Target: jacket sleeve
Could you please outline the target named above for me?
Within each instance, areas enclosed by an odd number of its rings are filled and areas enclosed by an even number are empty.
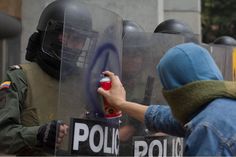
[[[21,69],[18,69],[14,70],[9,70],[7,73],[6,81],[10,81],[10,86],[7,86],[0,88],[0,152],[6,153],[9,154],[14,154],[20,150],[26,148],[26,147],[30,148],[35,146],[37,144],[37,140],[36,138],[39,127],[40,126],[25,127],[21,125],[21,107],[24,102],[26,96],[27,88],[27,84],[25,76],[22,70]]]
[[[160,132],[166,133],[173,136],[184,137],[185,133],[184,127],[174,118],[169,107],[170,106],[162,105],[150,105],[145,113],[145,124],[147,128],[151,131]]]

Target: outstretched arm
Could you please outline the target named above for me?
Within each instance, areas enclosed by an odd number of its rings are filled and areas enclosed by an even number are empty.
[[[159,131],[178,136],[184,136],[185,131],[181,124],[172,116],[170,108],[162,105],[156,105],[148,106],[132,102],[127,101],[126,98],[126,92],[119,78],[114,73],[107,71],[103,73],[111,78],[112,84],[112,85],[111,89],[106,91],[100,87],[99,89],[98,87],[98,92],[107,99],[107,100],[112,106],[121,110],[126,113],[130,116],[142,122],[144,122],[144,120],[148,128],[154,131]]]

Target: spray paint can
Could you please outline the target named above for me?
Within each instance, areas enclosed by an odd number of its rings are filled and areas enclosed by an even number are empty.
[[[109,119],[121,117],[122,115],[122,114],[121,110],[119,110],[110,105],[104,97],[103,98],[104,110],[105,114],[105,118]],[[110,89],[112,84],[110,78],[108,77],[103,77],[100,81],[100,85],[104,90],[108,90]]]

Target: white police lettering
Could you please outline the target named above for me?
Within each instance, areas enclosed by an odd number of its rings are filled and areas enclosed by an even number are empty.
[[[103,142],[104,138],[103,131],[102,127],[99,125],[94,125],[91,129],[89,139],[89,145],[93,152],[100,152],[103,146]],[[96,138],[99,138],[99,142],[97,146],[96,147],[94,140],[95,142],[95,134],[97,131],[99,136],[96,136]]]
[[[146,142],[144,141],[135,141],[134,144],[134,156],[145,156],[146,155],[148,150],[148,146]]]
[[[117,156],[119,152],[119,130],[118,129],[114,129],[113,127],[113,138],[112,142],[114,142],[113,146],[114,145],[115,146],[114,151],[116,152],[114,152]]]
[[[109,154],[114,155],[118,155],[119,149],[119,135],[118,128],[111,127],[98,124],[91,125],[91,123],[89,124],[77,122],[76,123],[75,121],[73,130],[74,134],[73,139],[73,147],[72,151],[76,151],[77,154],[80,154],[80,151],[84,151],[85,150],[80,150],[80,145],[85,145],[90,152],[99,153]]]
[[[73,146],[73,150],[79,150],[79,142],[81,141],[85,141],[88,137],[89,129],[87,125],[85,124],[79,123],[75,123],[75,128],[77,129],[74,129],[74,139]],[[83,129],[83,134],[80,134],[81,131],[82,133],[81,129],[82,131]]]
[[[112,148],[108,146],[108,142],[105,140],[104,143],[104,152],[107,153],[112,153],[113,148],[112,150]],[[108,137],[107,138],[108,133],[108,129],[109,128],[105,127],[105,138],[106,140]],[[113,136],[112,135],[112,137],[113,137]]]
[[[148,137],[138,137],[134,138],[134,156],[147,156],[151,157],[156,156],[173,156],[178,157],[183,156],[183,139],[178,137],[168,136],[150,136]]]
[[[159,150],[159,155],[157,156],[166,156],[166,151],[164,151],[162,150],[166,150],[166,147],[167,143],[165,139],[163,143],[163,147],[162,148],[162,144],[159,140],[155,140],[150,143],[148,153],[150,157],[153,157],[153,150],[154,146],[158,146]],[[164,154],[162,153],[164,152]]]

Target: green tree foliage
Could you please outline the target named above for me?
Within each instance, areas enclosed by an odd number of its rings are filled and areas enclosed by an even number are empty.
[[[202,7],[202,33],[203,39],[201,40],[205,43],[208,43],[213,41],[218,37],[225,35],[227,35],[236,38],[236,0],[203,0],[201,1]]]

